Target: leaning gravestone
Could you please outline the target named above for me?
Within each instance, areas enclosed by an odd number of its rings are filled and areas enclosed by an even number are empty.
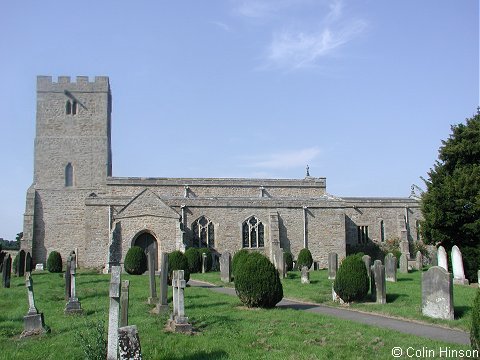
[[[448,265],[447,258],[447,254],[444,247],[443,246],[439,246],[437,254],[438,263],[438,267],[439,266],[443,268],[448,272]]]
[[[231,282],[231,256],[229,252],[223,252],[220,258],[220,271],[221,281],[227,283]]]
[[[155,259],[154,257],[155,255],[153,251],[149,251],[148,254],[148,264],[149,280],[150,296],[148,299],[148,304],[157,304],[158,300],[156,288],[155,267]]]
[[[330,280],[334,280],[336,276],[336,274],[338,267],[338,254],[333,252],[328,254],[328,279]]]
[[[463,262],[462,255],[460,249],[455,244],[452,248],[452,265],[454,278],[453,281],[454,284],[468,285],[470,283],[469,282],[465,277]]]
[[[76,263],[75,254],[71,255],[70,274],[70,296],[65,308],[64,313],[67,314],[79,314],[83,313],[80,302],[76,296]]]
[[[12,261],[10,255],[8,255],[5,259],[3,263],[2,280],[2,286],[5,288],[10,288],[11,274]]]
[[[44,323],[43,313],[39,313],[35,305],[35,302],[33,290],[33,282],[31,277],[28,274],[26,280],[26,285],[28,293],[29,310],[26,316],[24,316],[24,330],[21,335],[21,337],[26,337],[41,334],[49,331],[48,330]]]
[[[364,255],[362,258],[363,261],[366,267],[368,276],[370,277],[371,257],[368,255]]]
[[[168,325],[173,332],[177,332],[186,333],[192,331],[192,325],[188,321],[188,317],[185,316],[184,299],[184,290],[186,286],[186,283],[184,279],[184,270],[174,270],[173,273],[172,288],[173,286],[173,313],[170,318]]]
[[[384,261],[385,265],[385,271],[386,281],[391,282],[396,282],[397,280],[397,275],[396,277],[397,269],[397,259],[392,253],[388,253],[385,257]]]
[[[375,286],[375,293],[376,303],[381,304],[386,304],[386,294],[385,271],[385,267],[380,260],[375,260],[373,268],[373,275]]]
[[[120,360],[131,360],[133,359],[138,360],[142,359],[140,340],[138,334],[137,326],[133,325],[131,326],[126,326],[118,328],[118,334],[119,350]]]
[[[423,256],[421,252],[419,251],[417,251],[415,261],[416,259],[416,269],[420,271],[422,270],[423,266]]]
[[[167,301],[168,291],[168,253],[161,253],[161,258],[160,281],[160,299],[156,306],[152,311],[154,313],[159,314],[169,309]]]
[[[451,274],[446,271],[445,269],[439,266],[435,266],[430,268],[422,274],[422,314],[432,318],[437,318],[450,320],[454,320],[453,288]]]
[[[406,254],[401,254],[400,258],[400,262],[399,271],[402,273],[408,273],[408,260]]]
[[[308,268],[306,266],[302,266],[301,273],[301,284],[310,284],[309,273]]]
[[[117,360],[118,356],[118,330],[119,318],[120,296],[120,289],[121,267],[114,264],[111,268],[111,278],[109,292],[110,301],[109,314],[108,336],[107,355],[107,360]]]

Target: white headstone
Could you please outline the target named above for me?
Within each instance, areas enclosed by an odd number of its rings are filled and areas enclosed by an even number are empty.
[[[439,246],[437,254],[438,264],[438,266],[442,267],[444,269],[448,272],[447,254],[443,246]]]
[[[465,277],[463,262],[462,255],[460,250],[455,244],[452,248],[451,257],[452,255],[452,264],[454,279],[453,281],[455,285],[456,284],[468,285],[468,281]]]

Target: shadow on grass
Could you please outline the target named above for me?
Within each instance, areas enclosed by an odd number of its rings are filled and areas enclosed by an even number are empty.
[[[228,355],[225,351],[221,350],[223,351],[216,351],[208,352],[202,351],[192,355],[183,356],[181,357],[171,356],[167,356],[163,359],[168,360],[209,360],[228,359]]]
[[[386,297],[386,302],[389,303],[393,302],[399,298],[406,298],[407,296],[403,294],[388,294],[387,292]]]
[[[463,317],[464,316],[466,312],[470,310],[470,307],[466,306],[455,306],[454,309],[454,317],[455,319],[459,319]]]
[[[276,304],[278,305],[274,308],[276,309],[287,310],[285,309],[302,310],[306,310],[314,308],[318,307],[316,306],[318,305],[307,304],[293,303],[286,301],[284,303]]]
[[[397,282],[413,281],[413,279],[411,278],[397,278]]]

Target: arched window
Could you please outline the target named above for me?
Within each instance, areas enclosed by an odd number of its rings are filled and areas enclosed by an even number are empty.
[[[66,106],[66,114],[69,115],[72,113],[72,105],[70,101],[71,100],[67,100],[66,104],[65,108]]]
[[[255,248],[264,247],[264,226],[259,220],[259,219],[253,216],[248,219],[242,224],[242,246],[245,248]]]
[[[193,238],[193,246],[201,248],[202,247],[215,248],[215,234],[214,225],[211,220],[204,216],[203,216],[198,219],[192,224]]]
[[[381,235],[380,233],[381,242],[384,242],[385,240],[385,227],[384,222],[382,219],[380,222],[380,231]]]
[[[73,167],[71,163],[68,163],[66,167],[65,168],[65,185],[66,187],[70,187],[73,186]]]

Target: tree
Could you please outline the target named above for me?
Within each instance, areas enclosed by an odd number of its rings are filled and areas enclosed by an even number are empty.
[[[480,110],[476,115],[462,123],[451,127],[452,133],[446,141],[442,141],[442,145],[439,150],[439,158],[428,173],[428,179],[424,179],[427,189],[421,199],[421,206],[424,219],[421,226],[424,242],[428,244],[439,244],[449,249],[454,245],[458,246],[464,255],[465,269],[470,280],[475,282],[478,265],[478,258],[475,254],[480,254],[480,116]]]

